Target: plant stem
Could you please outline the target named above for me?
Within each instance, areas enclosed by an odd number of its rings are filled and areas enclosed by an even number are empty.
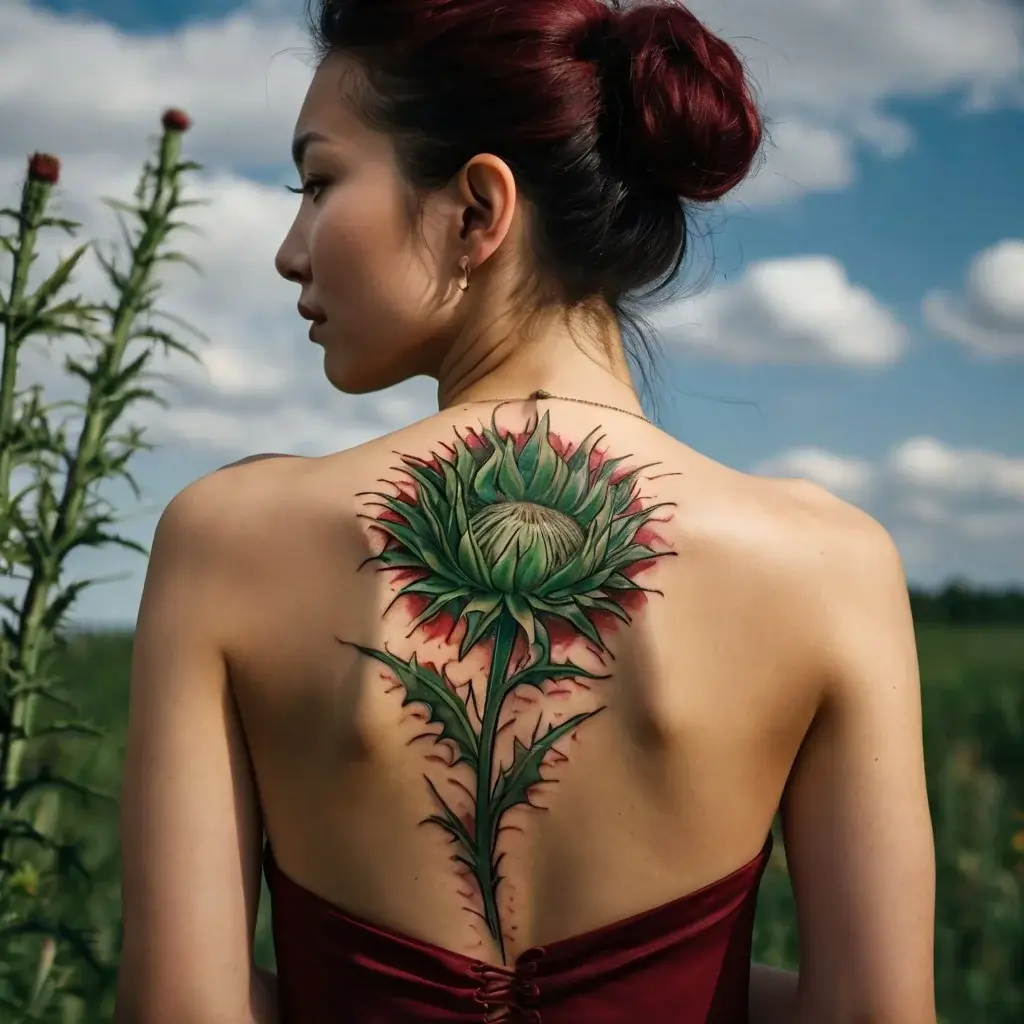
[[[494,645],[485,699],[480,738],[476,799],[476,819],[475,826],[477,877],[483,899],[485,920],[504,960],[504,944],[497,905],[497,880],[495,876],[494,849],[496,834],[491,817],[495,744],[500,714],[507,692],[504,685],[509,671],[518,624],[506,611],[498,616],[494,637]]]
[[[168,230],[169,208],[177,197],[176,177],[181,138],[178,132],[164,133],[154,180],[154,190],[144,220],[145,228],[132,253],[131,271],[113,316],[109,343],[101,357],[104,380],[114,379],[120,370],[133,324],[143,305],[160,246]],[[101,386],[95,384],[89,391],[77,446],[67,471],[52,534],[53,547],[59,550],[75,533],[107,432],[112,424],[108,415],[109,397]],[[38,672],[39,658],[45,637],[42,626],[50,591],[58,582],[61,570],[59,556],[55,563],[34,566],[22,602],[16,664],[28,678]],[[21,767],[35,716],[37,695],[29,692],[15,699],[11,724],[20,733],[10,744],[2,781],[6,793],[20,782]]]
[[[13,258],[12,278],[4,319],[4,339],[2,369],[0,373],[0,515],[5,512],[10,493],[10,478],[13,460],[12,432],[14,416],[14,403],[20,343],[16,329],[26,288],[40,223],[42,219],[51,185],[42,181],[28,180],[24,183],[20,213],[18,241]]]
[[[20,209],[18,240],[13,257],[12,278],[3,321],[4,335],[2,366],[0,370],[0,523],[9,524],[9,503],[11,499],[11,477],[14,469],[15,397],[21,340],[17,330],[40,225],[52,186],[48,183],[29,178],[24,184]],[[0,785],[7,775],[7,766],[16,741],[12,734],[17,723],[13,707],[9,717],[5,715],[0,740]],[[6,685],[11,667],[20,661],[5,638],[0,638],[0,679]],[[0,539],[0,552],[4,552],[11,538],[3,535]],[[7,572],[10,567],[3,565],[0,569]]]

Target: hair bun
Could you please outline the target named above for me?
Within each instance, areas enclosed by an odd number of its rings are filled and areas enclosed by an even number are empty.
[[[683,4],[662,0],[617,10],[600,3],[581,35],[578,56],[595,62],[600,76],[603,107],[602,132],[606,146],[623,168],[624,176],[652,179],[685,199],[699,202],[719,199],[738,185],[748,173],[759,150],[764,130],[741,59],[731,46],[708,30]]]

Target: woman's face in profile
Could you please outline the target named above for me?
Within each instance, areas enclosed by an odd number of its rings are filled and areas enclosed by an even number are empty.
[[[421,213],[411,204],[411,190],[401,175],[390,138],[364,125],[344,99],[345,81],[352,68],[342,56],[329,56],[317,70],[299,116],[295,134],[300,180],[304,190],[296,217],[276,257],[277,272],[301,286],[299,300],[305,316],[316,317],[311,338],[324,349],[325,373],[331,383],[342,392],[363,393],[382,389],[419,374],[436,372],[439,348],[451,315],[443,300],[454,278],[457,256],[447,256],[458,214],[453,202],[449,211],[443,193],[429,197]]]

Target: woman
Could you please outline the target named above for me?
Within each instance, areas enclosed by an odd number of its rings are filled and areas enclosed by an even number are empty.
[[[343,393],[370,393],[423,373],[437,379],[439,413],[377,441],[319,459],[260,456],[196,482],[171,502],[157,530],[136,636],[123,806],[124,938],[118,1018],[125,1023],[542,1021],[546,1024],[734,1024],[747,1020],[751,916],[780,806],[801,931],[801,980],[753,971],[751,1021],[932,1023],[933,856],[921,750],[919,689],[905,583],[894,545],[874,521],[806,483],[752,478],[706,459],[648,423],[631,385],[624,339],[637,296],[675,277],[686,248],[686,203],[716,200],[744,179],[761,144],[761,126],[738,56],[680,5],[664,2],[622,9],[582,0],[322,0],[314,24],[321,58],[296,126],[301,205],[276,262],[296,285],[329,381]],[[252,969],[252,937],[262,864],[272,891],[279,984]]]

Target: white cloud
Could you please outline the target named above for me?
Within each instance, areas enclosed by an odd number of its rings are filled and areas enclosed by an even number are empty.
[[[886,109],[893,98],[959,93],[967,110],[1002,103],[1020,104],[1024,98],[1021,64],[1022,19],[1005,0],[777,0],[691,0],[688,6],[743,53],[762,94],[765,110],[777,126],[772,133],[776,146],[768,150],[766,165],[742,197],[756,202],[785,201],[809,189],[842,187],[855,173],[855,146],[862,143],[884,156],[899,156],[912,142],[911,128]]]
[[[900,156],[910,148],[913,142],[913,135],[908,125],[877,110],[867,110],[855,119],[854,125],[857,135],[872,146],[881,154],[890,157]]]
[[[369,425],[354,425],[332,420],[327,410],[307,409],[292,404],[274,410],[272,416],[262,416],[255,409],[250,416],[242,415],[235,409],[190,408],[172,407],[156,410],[148,416],[151,436],[158,442],[161,438],[188,443],[222,456],[225,461],[232,459],[241,451],[273,451],[295,454],[318,454],[326,450],[341,450],[370,441],[382,432]]]
[[[853,137],[838,129],[815,124],[805,118],[777,123],[770,130],[770,140],[766,148],[764,167],[746,181],[734,192],[731,200],[739,204],[764,205],[792,200],[809,191],[835,191],[848,187],[856,177],[856,156]]]
[[[167,34],[127,35],[93,16],[59,14],[25,4],[24,0],[0,0],[0,108],[3,112],[0,156],[58,147],[63,157],[100,153],[118,154],[134,166],[157,127],[154,119],[165,106],[183,107],[195,118],[189,149],[216,167],[236,163],[281,165],[288,162],[288,148],[295,116],[311,74],[298,4],[286,14],[258,16],[243,7],[220,18],[198,21]]]
[[[1024,239],[1006,239],[976,255],[969,268],[962,297],[938,290],[930,292],[923,301],[922,310],[926,322],[936,332],[961,344],[976,355],[990,359],[1024,358]]]
[[[954,89],[968,89],[974,98],[1019,97],[1021,24],[1019,15],[1003,0],[789,0],[767,4],[757,0],[690,0],[690,8],[745,53],[771,107],[827,113],[841,118],[875,109],[884,98],[895,95],[921,96]]]
[[[1024,458],[1013,458],[982,450],[970,449],[954,449],[931,437],[918,437],[905,441],[890,454],[888,466],[894,478],[925,491],[950,495],[972,495],[988,499],[1006,499],[1020,502],[1024,511]]]
[[[907,343],[907,332],[894,315],[864,289],[850,282],[841,263],[827,256],[806,256],[753,263],[736,283],[723,284],[695,298],[666,305],[653,320],[670,346],[686,353],[709,356],[741,364],[832,364],[866,368],[887,365],[899,358]]]
[[[909,149],[914,139],[908,125],[876,109],[871,108],[853,113],[837,125],[835,116],[788,111],[773,119],[769,126],[764,166],[738,188],[731,198],[735,203],[761,206],[794,200],[807,192],[839,191],[851,185],[857,177],[858,144],[866,144],[885,157],[898,157]]]
[[[788,450],[762,462],[756,467],[755,472],[762,475],[784,478],[804,479],[817,483],[836,495],[852,501],[863,500],[874,483],[875,469],[868,461],[853,457],[840,455],[815,447],[800,447]]]
[[[928,583],[950,576],[977,577],[980,568],[989,579],[1008,581],[1024,577],[1024,498],[1024,459],[988,450],[953,447],[931,436],[908,438],[875,462],[816,448],[791,448],[758,464],[753,471],[758,474],[809,479],[872,513],[891,531],[903,555],[909,576]]]

